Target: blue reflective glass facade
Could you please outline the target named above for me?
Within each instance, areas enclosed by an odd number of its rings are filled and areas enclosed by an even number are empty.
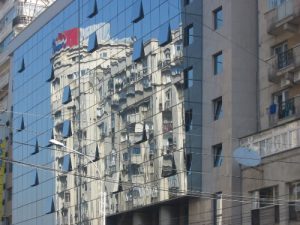
[[[36,168],[15,165],[13,179],[13,224],[27,225],[38,224],[48,225],[59,224],[102,224],[104,207],[108,224],[117,224],[118,218],[117,214],[186,196],[189,191],[197,191],[201,189],[201,174],[192,171],[201,171],[201,57],[197,57],[201,49],[201,15],[191,22],[185,12],[183,0],[99,0],[95,1],[75,0],[20,46],[13,54],[13,93],[14,125],[13,159],[41,166],[35,174]],[[193,42],[184,48],[184,27],[192,22],[194,23]],[[193,76],[188,77],[190,85],[186,89],[184,83],[184,71],[193,65]],[[61,142],[61,147],[49,143],[50,138]],[[20,115],[23,115],[26,126],[20,129]],[[26,63],[21,73],[19,64],[24,58]],[[74,150],[86,155],[69,154]],[[37,179],[37,185],[28,182]],[[128,217],[124,224],[130,224]]]

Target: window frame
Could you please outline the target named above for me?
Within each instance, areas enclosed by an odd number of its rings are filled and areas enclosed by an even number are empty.
[[[219,97],[213,100],[213,117],[214,121],[216,121],[222,119],[224,115],[223,103],[223,99],[222,96]],[[221,106],[219,109],[219,104],[217,103],[221,102]]]
[[[193,44],[194,42],[194,27],[192,22],[191,24],[187,25],[184,29],[184,46],[189,46]]]
[[[224,23],[224,19],[223,8],[224,7],[220,6],[213,11],[213,16],[214,30],[218,30],[223,27]],[[218,16],[220,12],[221,14],[222,20],[220,20]]]
[[[214,75],[218,75],[223,73],[224,69],[223,64],[224,66],[224,58],[223,51],[220,51],[216,53],[213,56],[213,69]],[[221,62],[219,62],[219,57],[221,57]],[[221,69],[219,69],[219,64],[221,64]]]

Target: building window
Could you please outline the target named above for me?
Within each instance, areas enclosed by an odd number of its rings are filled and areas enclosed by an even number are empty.
[[[214,167],[220,167],[222,165],[223,159],[223,153],[222,144],[216,144],[218,145],[214,145],[213,148],[213,155]]]
[[[214,118],[214,120],[218,120],[222,118],[223,116],[223,110],[222,97],[220,97],[214,100],[213,101]]]
[[[188,46],[192,44],[194,40],[194,31],[193,24],[188,25],[186,28],[185,26],[184,38],[185,46]]]
[[[253,196],[252,198],[253,200],[252,209],[256,209],[270,206],[274,206],[275,203],[276,205],[276,199],[278,199],[278,188],[276,187],[269,187],[267,188],[261,189],[253,192],[252,195]]]
[[[185,111],[185,128],[186,132],[191,131],[192,129],[192,109],[188,109],[190,110]]]
[[[300,181],[290,184],[289,189],[289,220],[292,221],[300,221]]]
[[[223,25],[223,12],[222,7],[221,7],[217,8],[217,9],[213,11],[214,19],[214,28],[215,30],[220,29]]]
[[[222,192],[219,192],[215,194],[214,202],[213,206],[214,204],[214,225],[222,225]]]
[[[190,4],[195,0],[184,0],[184,4],[185,6]]]
[[[193,85],[193,68],[191,67],[189,68],[184,70],[184,86],[186,89],[192,87]]]
[[[214,68],[214,75],[215,75],[219,74],[223,72],[223,54],[224,53],[220,52],[218,53],[213,56]]]

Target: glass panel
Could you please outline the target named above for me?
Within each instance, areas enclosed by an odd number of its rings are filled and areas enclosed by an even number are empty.
[[[67,155],[65,155],[63,159],[63,171],[67,172],[72,171],[72,167],[71,158],[69,154]]]
[[[137,23],[138,22],[144,18],[144,13],[142,0],[139,0],[135,2],[132,9],[132,21],[133,23]]]
[[[71,122],[70,120],[66,120],[65,122],[64,120],[63,126],[63,130],[62,134],[64,138],[67,138],[71,136],[72,135]]]
[[[88,44],[88,49],[87,49],[90,53],[96,50],[98,45],[97,38],[97,33],[96,32],[92,33],[89,37]]]
[[[223,55],[221,51],[219,54],[218,52],[215,56],[214,54],[214,73],[215,75],[219,74],[223,72]]]
[[[90,18],[94,17],[98,12],[97,1],[98,0],[88,0],[88,5],[87,16]]]
[[[133,54],[132,58],[134,62],[138,61],[139,60],[143,57],[144,57],[144,47],[143,40],[138,40],[134,43],[133,48]]]
[[[223,11],[221,6],[219,9],[218,7],[218,9],[214,11],[214,28],[216,29],[220,29],[223,25]]]
[[[52,81],[55,77],[54,72],[54,70],[52,66],[51,67],[51,71],[50,71],[46,80],[48,82]]]
[[[64,86],[63,93],[62,104],[66,104],[70,102],[71,102],[72,99],[70,86],[69,85],[65,87]]]
[[[158,41],[159,39],[159,44],[160,46],[164,46],[171,42],[172,40],[171,30],[170,25],[171,24],[167,23],[165,24],[160,27],[159,36]]]

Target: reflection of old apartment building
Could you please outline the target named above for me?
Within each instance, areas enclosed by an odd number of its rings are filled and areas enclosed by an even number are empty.
[[[11,115],[10,111],[11,101],[8,96],[10,73],[10,63],[9,58],[4,53],[8,47],[13,38],[19,33],[46,8],[53,2],[53,0],[49,1],[31,0],[27,1],[21,0],[2,0],[0,3],[0,118],[0,130],[1,132],[0,141],[6,140],[6,148],[1,150],[7,151],[6,152],[5,156],[12,158],[9,136],[11,123]],[[3,225],[7,225],[11,224],[12,205],[11,201],[12,191],[11,164],[4,164],[7,166],[1,166],[1,190],[3,188],[3,192],[1,191],[1,199],[2,203],[1,210],[1,220]]]
[[[300,103],[299,99],[300,93],[300,88],[299,84],[300,76],[300,50],[299,46],[300,42],[299,28],[300,22],[300,2],[296,0],[272,1],[259,1],[259,41],[260,45],[259,50],[259,105],[258,109],[259,117],[259,132],[241,139],[241,144],[259,152],[262,158],[262,164],[254,168],[243,169],[243,177],[252,177],[252,180],[248,179],[243,179],[244,194],[251,198],[252,204],[246,204],[243,208],[243,224],[299,224],[300,218],[300,211],[299,204],[300,196],[299,185],[300,177],[299,173],[300,169],[299,159],[300,133],[299,121]]]

